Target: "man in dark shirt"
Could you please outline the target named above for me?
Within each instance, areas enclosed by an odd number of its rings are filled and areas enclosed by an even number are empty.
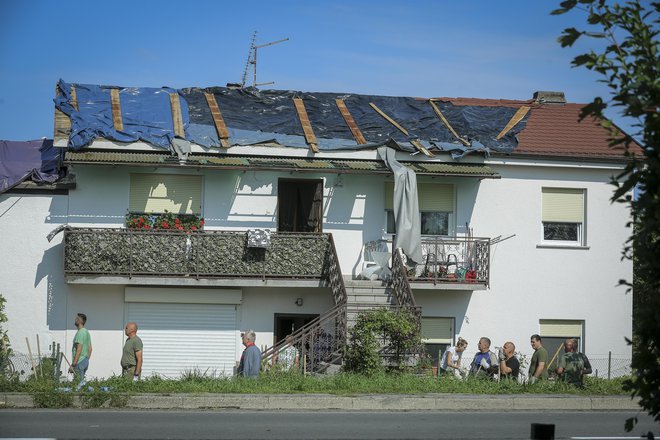
[[[502,378],[518,379],[520,365],[519,361],[514,354],[515,352],[515,345],[508,340],[499,351],[498,356],[500,367],[500,373]]]

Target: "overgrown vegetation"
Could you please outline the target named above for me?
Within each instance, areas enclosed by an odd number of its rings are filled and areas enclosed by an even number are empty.
[[[73,405],[75,396],[80,396],[81,406],[93,408],[105,406],[116,407],[125,406],[130,395],[141,393],[169,394],[180,393],[274,394],[332,394],[336,395],[453,393],[470,394],[564,394],[587,395],[617,395],[626,394],[623,385],[625,377],[610,380],[587,377],[585,389],[579,389],[563,382],[538,382],[532,386],[506,380],[499,382],[471,378],[460,380],[452,376],[442,377],[438,380],[429,374],[421,375],[406,373],[379,373],[368,375],[344,373],[333,376],[309,376],[288,372],[266,372],[257,380],[238,378],[191,377],[185,380],[173,380],[154,377],[138,382],[128,381],[120,377],[113,377],[106,380],[89,382],[80,392],[64,391],[76,383],[65,383],[59,384],[49,380],[32,380],[25,382],[14,382],[11,386],[3,385],[0,392],[27,392],[34,397],[35,405],[41,407],[68,407]]]
[[[578,9],[586,14],[587,30],[565,29],[559,40],[563,47],[571,46],[580,38],[590,38],[606,43],[599,53],[593,50],[574,58],[573,65],[585,67],[599,74],[610,90],[610,98],[597,97],[582,110],[581,117],[594,117],[602,121],[602,125],[610,131],[612,147],[624,147],[626,157],[630,160],[623,172],[614,178],[615,191],[611,201],[626,204],[631,207],[633,232],[623,251],[623,258],[632,259],[635,253],[635,293],[637,303],[634,329],[632,366],[634,374],[624,386],[633,394],[640,397],[640,404],[656,421],[660,421],[660,323],[660,117],[659,43],[660,23],[660,2],[629,1],[622,4],[599,0],[565,0],[553,14],[557,15]],[[618,128],[605,118],[604,112],[609,107],[617,108],[623,116],[635,120],[635,136],[641,140],[641,150],[636,150],[631,139],[621,134]],[[636,186],[639,191],[638,198],[631,197],[629,193]],[[633,287],[633,280],[620,280],[621,284]],[[632,428],[634,418],[627,422],[626,427]]]
[[[406,361],[411,353],[419,352],[422,344],[421,339],[420,329],[414,316],[407,310],[394,311],[387,309],[374,309],[358,314],[355,325],[349,330],[349,342],[346,352],[344,369],[349,372],[371,375],[384,372],[386,368],[402,371],[407,368]],[[384,350],[388,355],[389,365],[385,364],[381,355]]]
[[[6,300],[0,293],[0,374],[1,380],[6,379],[10,379],[14,369],[11,367],[10,358],[12,354],[12,350],[10,345],[10,341],[5,328],[5,324],[8,320],[8,318],[4,311]]]

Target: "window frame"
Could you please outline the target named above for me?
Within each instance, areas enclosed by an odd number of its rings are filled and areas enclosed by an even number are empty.
[[[541,186],[541,215],[540,219],[541,227],[541,242],[543,246],[550,247],[586,247],[587,242],[586,237],[587,207],[587,188],[581,188],[569,187]],[[549,220],[545,220],[546,212],[549,208],[546,204],[552,203],[546,199],[546,194],[550,194],[554,189],[560,193],[564,191],[568,194],[572,193],[581,195],[581,207],[580,211],[581,217],[581,221],[570,221],[564,219],[571,218],[569,213],[563,218]],[[578,227],[576,233],[577,237],[576,240],[572,240],[546,239],[546,226],[553,224],[574,224]]]

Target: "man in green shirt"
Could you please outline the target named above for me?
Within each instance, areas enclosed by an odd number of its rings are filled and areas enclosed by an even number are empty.
[[[542,345],[542,339],[537,333],[531,336],[530,342],[532,347],[535,351],[531,359],[529,369],[529,382],[532,384],[540,379],[545,380],[549,377],[546,368],[548,358],[548,354],[546,349]]]
[[[133,380],[139,380],[141,373],[143,361],[142,351],[143,347],[143,344],[141,340],[137,335],[138,325],[134,322],[128,322],[125,327],[125,334],[128,338],[125,342],[121,359],[122,375],[126,378]]]
[[[92,352],[91,338],[89,332],[85,327],[87,318],[85,314],[79,312],[76,316],[74,325],[78,329],[74,337],[72,351],[72,362],[69,369],[69,372],[74,373],[75,377],[80,380],[80,386],[84,385],[85,374],[88,368]]]
[[[584,388],[584,383],[583,376],[592,372],[592,368],[587,356],[577,351],[577,340],[573,339],[566,339],[564,346],[565,353],[562,354],[559,359],[556,371],[560,379],[580,388]]]

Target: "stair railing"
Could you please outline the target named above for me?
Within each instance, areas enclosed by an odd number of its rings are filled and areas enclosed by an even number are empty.
[[[277,342],[262,353],[262,365],[268,367],[276,365],[278,354],[289,345],[296,347],[299,353],[299,365],[303,373],[321,371],[330,364],[339,363],[342,359],[347,339],[347,294],[332,234],[328,234],[328,243],[324,268],[324,276],[330,288],[336,305],[326,312],[300,328],[283,340]]]

